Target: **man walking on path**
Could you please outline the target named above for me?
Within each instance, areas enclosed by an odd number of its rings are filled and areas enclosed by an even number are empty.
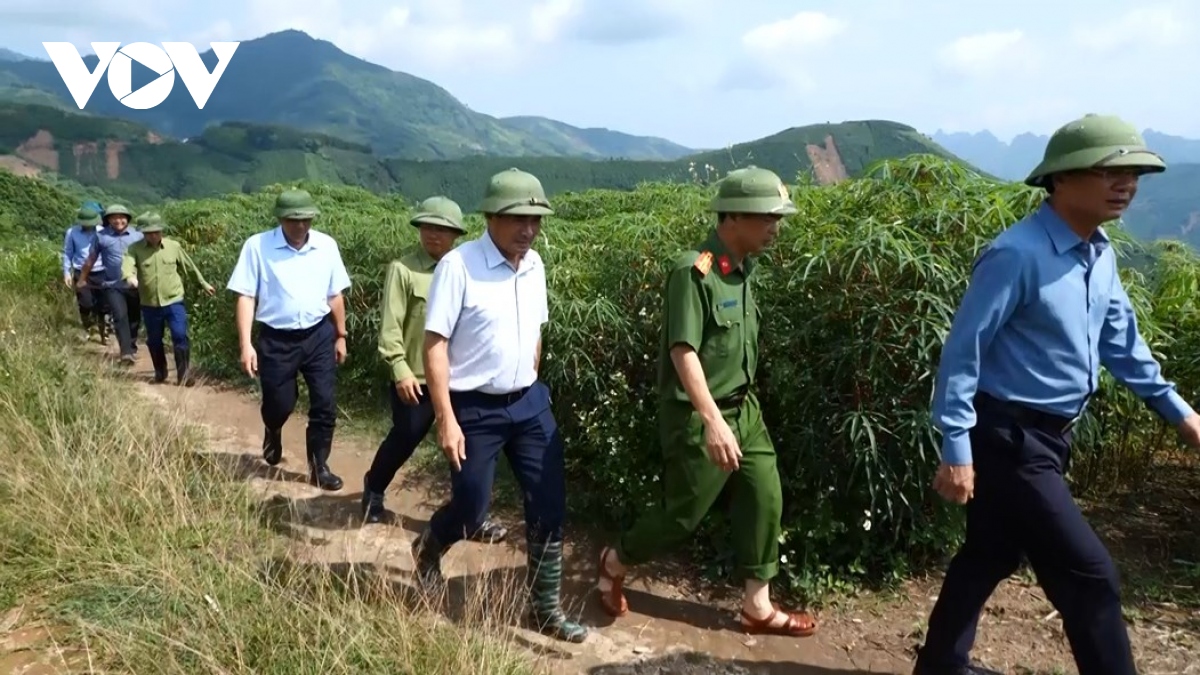
[[[424,364],[441,447],[452,466],[450,501],[435,512],[427,528],[413,545],[419,579],[426,584],[440,580],[440,558],[448,547],[481,528],[487,513],[497,459],[503,450],[523,492],[528,552],[527,580],[531,586],[530,619],[541,632],[568,642],[583,642],[589,633],[585,627],[568,619],[560,607],[565,501],[563,441],[550,407],[550,390],[537,376],[541,350],[541,328],[549,319],[545,270],[539,254],[531,248],[540,230],[542,217],[553,213],[537,177],[512,168],[491,177],[481,207],[488,226],[484,235],[447,253],[437,265],[431,284],[425,329]]]
[[[94,284],[77,286],[84,264],[88,259],[97,229],[102,221],[100,214],[91,208],[83,207],[76,213],[76,223],[66,230],[62,253],[62,267],[64,284],[75,292],[85,339],[95,332],[101,344],[107,344],[107,327],[103,310],[103,298],[99,288]],[[98,262],[93,265],[93,271],[99,272],[103,271],[103,262]]]
[[[112,204],[105,209],[103,215],[105,227],[98,230],[94,237],[88,257],[81,270],[77,283],[77,288],[87,288],[93,266],[102,265],[100,286],[117,334],[122,363],[129,366],[136,362],[137,339],[141,324],[140,301],[136,290],[128,285],[123,279],[122,266],[125,251],[132,244],[142,239],[142,233],[128,226],[133,214],[120,204]]]
[[[426,384],[422,352],[424,341],[425,309],[434,268],[439,260],[452,249],[456,239],[466,233],[459,205],[447,197],[435,195],[422,202],[409,224],[419,229],[419,247],[388,266],[382,303],[378,349],[390,372],[389,394],[393,424],[389,433],[379,446],[372,464],[364,479],[362,510],[366,523],[380,523],[385,515],[384,493],[397,473],[428,433],[434,421],[434,413]],[[504,540],[506,529],[486,519],[484,526],[474,534],[473,539],[494,543]]]
[[[1097,388],[1101,365],[1178,430],[1185,443],[1200,447],[1200,418],[1161,374],[1160,367],[1139,333],[1132,306],[1118,274],[1116,258],[1102,224],[1120,217],[1136,194],[1139,175],[1166,170],[1163,160],[1147,148],[1138,129],[1114,116],[1086,115],[1053,133],[1041,162],[1025,181],[1050,193],[1038,210],[998,235],[976,260],[969,284],[942,349],[933,403],[934,421],[943,435],[942,460],[933,487],[946,499],[967,505],[966,539],[949,567],[913,672],[919,675],[990,673],[968,663],[981,611],[997,585],[1016,571],[1024,555],[1050,601],[1059,612],[1080,675],[1134,675],[1136,671],[1122,614],[1118,573],[1114,561],[1075,503],[1066,481],[1073,428]]]
[[[261,413],[264,424],[263,459],[273,467],[282,460],[282,428],[294,410],[299,392],[297,376],[302,375],[308,388],[310,405],[306,433],[306,447],[310,482],[324,490],[339,491],[344,483],[328,466],[336,422],[336,369],[346,358],[346,334],[344,292],[352,285],[335,239],[312,228],[312,221],[320,212],[310,194],[300,189],[281,192],[274,205],[279,227],[252,236],[245,242],[226,288],[238,294],[236,316],[243,370],[251,377],[259,377],[262,394]],[[254,320],[261,324],[256,348],[251,336]]]
[[[717,214],[717,225],[703,244],[678,256],[665,284],[658,382],[660,439],[665,462],[663,503],[645,514],[610,547],[601,551],[597,587],[606,612],[617,617],[629,611],[623,588],[626,566],[647,563],[689,540],[728,482],[733,480],[732,527],[736,560],[745,581],[740,625],[747,632],[804,637],[816,632],[816,622],[809,614],[780,611],[770,600],[769,583],[778,573],[782,499],[776,453],[763,420],[754,388],[758,363],[759,312],[748,281],[755,267],[753,258],[775,240],[781,218],[797,211],[778,175],[755,166],[733,171],[723,180],[709,209]]]
[[[155,382],[161,383],[167,378],[167,362],[163,338],[165,325],[170,331],[178,384],[188,382],[190,356],[183,279],[184,275],[191,275],[210,297],[216,290],[205,280],[197,267],[177,241],[163,236],[163,221],[158,213],[148,213],[138,217],[136,223],[144,239],[129,246],[125,253],[122,274],[127,283],[138,290],[142,315],[145,323],[147,345],[153,365]]]

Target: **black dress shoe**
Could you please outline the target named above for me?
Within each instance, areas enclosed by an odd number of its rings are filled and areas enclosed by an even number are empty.
[[[282,454],[283,450],[282,445],[281,430],[273,430],[267,429],[264,434],[264,438],[262,448],[262,456],[265,462],[271,466],[275,466],[279,464],[282,458]]]
[[[327,465],[311,465],[309,471],[309,482],[313,485],[327,491],[339,491],[343,486],[343,482],[341,478],[331,472]]]
[[[362,508],[362,513],[365,523],[372,524],[376,524],[383,521],[386,513],[384,502],[384,494],[371,491],[368,485],[367,476],[364,474],[364,482],[363,493],[361,502]]]

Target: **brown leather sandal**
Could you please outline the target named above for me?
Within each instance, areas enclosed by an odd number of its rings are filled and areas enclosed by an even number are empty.
[[[780,635],[794,637],[809,637],[817,632],[817,623],[814,617],[807,612],[783,612],[777,606],[773,605],[773,612],[767,617],[763,619],[756,619],[748,615],[743,608],[741,615],[741,624],[744,631],[749,634]],[[786,621],[779,625],[772,625],[782,613],[786,617]]]
[[[609,573],[606,567],[606,562],[609,554],[616,552],[610,547],[606,545],[600,553],[598,571],[598,578],[610,582],[611,586],[609,592],[604,592],[597,586],[597,591],[604,609],[611,617],[619,617],[625,615],[628,611],[628,604],[623,592],[624,575],[614,576]]]

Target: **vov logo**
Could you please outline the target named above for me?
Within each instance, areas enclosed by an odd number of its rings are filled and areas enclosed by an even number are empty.
[[[108,85],[115,98],[128,108],[142,110],[154,108],[167,99],[174,86],[177,72],[199,109],[203,109],[240,43],[236,42],[211,42],[211,47],[219,62],[210,74],[194,46],[185,42],[163,42],[161,48],[151,43],[135,42],[122,47],[120,42],[92,42],[92,47],[99,60],[95,72],[89,72],[77,48],[71,42],[42,42],[45,48],[78,107],[83,110],[103,75],[107,72]],[[133,60],[155,72],[160,76],[135,92],[132,88],[132,68]]]

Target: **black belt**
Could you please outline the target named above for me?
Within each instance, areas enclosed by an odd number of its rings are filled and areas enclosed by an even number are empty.
[[[298,329],[281,329],[270,326],[266,324],[262,324],[262,332],[266,334],[291,339],[301,339],[307,337],[322,327],[330,318],[331,314],[326,314],[316,323],[309,327]]]
[[[974,402],[977,413],[992,413],[1005,416],[1023,426],[1040,430],[1053,434],[1065,434],[1074,428],[1081,416],[1069,417],[1036,410],[1025,405],[1001,400],[980,391],[976,396]]]
[[[745,400],[749,394],[749,386],[741,386],[732,393],[724,397],[714,400],[717,407],[721,409],[729,409],[738,408]]]
[[[529,391],[532,387],[526,387],[510,392],[497,394],[484,392],[476,390],[468,391],[451,391],[452,396],[460,399],[467,399],[485,406],[508,406],[522,399]]]

